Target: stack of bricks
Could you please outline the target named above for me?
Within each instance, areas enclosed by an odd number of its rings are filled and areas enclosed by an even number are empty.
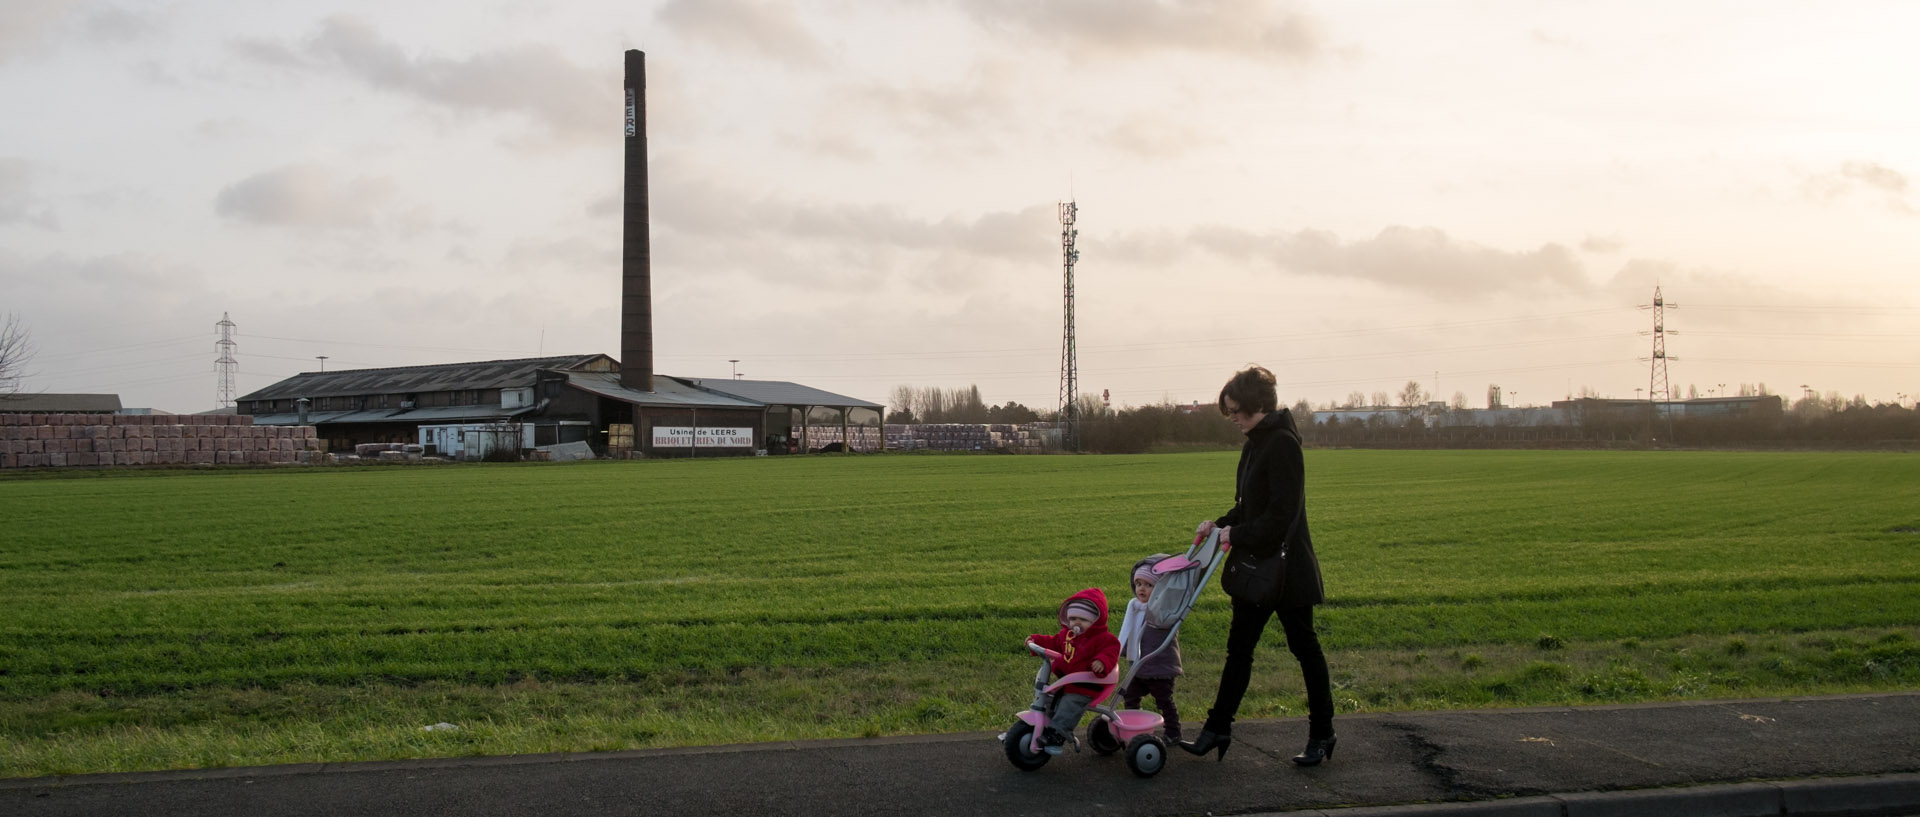
[[[250,416],[218,415],[12,414],[0,414],[0,468],[156,465],[238,465],[309,464],[324,461],[324,443],[316,438],[314,427],[254,426]]]

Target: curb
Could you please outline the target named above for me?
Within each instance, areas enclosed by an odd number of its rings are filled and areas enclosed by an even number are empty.
[[[1826,778],[1655,789],[1571,793],[1474,802],[1456,802],[1271,812],[1248,817],[1310,816],[1323,817],[1548,817],[1626,817],[1630,815],[1685,815],[1689,817],[1777,817],[1782,814],[1809,817],[1869,817],[1920,814],[1920,772],[1845,778]]]

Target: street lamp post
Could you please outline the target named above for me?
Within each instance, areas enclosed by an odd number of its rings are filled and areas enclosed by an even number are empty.
[[[738,359],[730,359],[729,362],[733,364],[732,379],[739,379],[740,376],[737,367]]]
[[[320,363],[320,371],[325,372],[325,361],[330,357],[326,355],[320,355],[316,356]]]

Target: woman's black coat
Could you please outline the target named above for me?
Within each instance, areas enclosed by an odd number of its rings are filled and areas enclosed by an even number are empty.
[[[1289,409],[1281,408],[1268,414],[1246,436],[1237,470],[1235,507],[1215,521],[1218,526],[1231,526],[1229,559],[1269,556],[1286,544],[1288,553],[1285,584],[1277,607],[1288,608],[1316,605],[1324,600],[1322,579],[1310,537],[1304,507],[1304,461],[1297,428]]]

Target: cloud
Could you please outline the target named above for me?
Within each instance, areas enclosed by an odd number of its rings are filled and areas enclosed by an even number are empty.
[[[227,186],[215,198],[215,211],[221,216],[264,225],[309,228],[366,228],[374,225],[374,217],[393,196],[396,185],[390,178],[347,177],[337,171],[314,164],[293,164],[254,175]]]
[[[1177,157],[1203,146],[1219,144],[1223,141],[1219,137],[1181,125],[1169,119],[1137,116],[1117,125],[1100,137],[1100,141],[1118,150],[1146,159],[1167,159]]]
[[[1910,185],[1904,174],[1874,162],[1848,161],[1837,171],[1809,175],[1803,180],[1801,188],[1803,195],[1819,201],[1836,201],[1850,197],[1857,191],[1882,194],[1884,206],[1896,213],[1912,216],[1920,214],[1905,198]]]
[[[1083,58],[1133,58],[1152,51],[1187,52],[1208,55],[1229,54],[1262,61],[1309,61],[1328,47],[1319,22],[1309,14],[1293,12],[1269,0],[1057,0],[1048,3],[1029,0],[959,0],[959,8],[984,28],[1062,47]]]
[[[975,66],[962,81],[941,85],[871,85],[853,92],[851,101],[882,117],[899,123],[917,135],[932,138],[968,132],[990,131],[984,124],[1006,115],[1020,81],[1019,73],[1008,63],[990,61]]]
[[[762,0],[673,0],[659,10],[657,17],[662,23],[691,39],[704,41],[728,51],[765,57],[792,67],[815,68],[826,64],[825,50],[806,28],[792,4]]]
[[[1471,296],[1498,292],[1555,289],[1579,291],[1589,287],[1576,255],[1564,245],[1549,243],[1530,251],[1507,251],[1453,239],[1440,229],[1389,226],[1371,239],[1346,242],[1323,230],[1255,234],[1227,226],[1196,229],[1190,239],[1198,246],[1232,260],[1264,261],[1284,271],[1360,281],[1447,296]]]
[[[853,162],[869,162],[875,158],[874,152],[864,144],[850,135],[842,133],[817,133],[806,137],[785,135],[782,140],[789,147],[823,157]]]
[[[1876,163],[1864,162],[1846,162],[1841,171],[1841,175],[1848,178],[1889,193],[1904,194],[1909,186],[1904,175]]]
[[[295,71],[337,70],[373,88],[407,96],[452,110],[520,114],[544,126],[557,142],[603,142],[617,127],[618,88],[607,72],[585,70],[552,45],[528,45],[478,53],[459,60],[430,55],[412,56],[401,45],[382,36],[373,26],[356,18],[342,15],[325,19],[312,37],[298,47],[270,40],[237,40],[231,45],[241,56],[263,65]]]
[[[1603,254],[1617,252],[1625,248],[1626,242],[1618,236],[1594,236],[1590,235],[1581,242],[1581,249],[1586,252],[1598,254]]]
[[[75,0],[8,0],[4,13],[0,13],[0,64],[44,48],[47,42],[46,35],[76,4]]]
[[[124,43],[136,41],[153,34],[159,30],[159,25],[148,13],[136,12],[110,7],[95,11],[84,21],[85,29],[89,36],[98,41],[110,43]]]
[[[841,291],[890,282],[907,287],[952,291],[988,286],[985,280],[1013,264],[1051,264],[1058,258],[1058,228],[1053,203],[975,214],[928,218],[905,215],[897,205],[874,203],[835,203],[753,194],[716,180],[716,175],[670,154],[652,162],[650,188],[655,201],[672,201],[674,206],[651,209],[655,261],[701,269],[703,277],[732,273],[766,283]],[[591,206],[597,214],[614,207],[616,203],[606,199]]]
[[[1058,236],[1053,204],[1036,205],[1016,211],[992,212],[973,217],[950,216],[934,221],[901,215],[896,207],[878,204],[804,202],[770,197],[754,197],[699,176],[684,164],[656,161],[652,180],[658,199],[674,201],[674,207],[651,210],[652,223],[700,236],[741,236],[767,232],[789,241],[875,245],[907,250],[939,250],[1006,259],[1046,258]]]
[[[35,170],[32,164],[22,159],[0,157],[0,226],[15,223],[31,224],[48,229],[58,229],[58,220],[51,209],[43,205],[33,191]]]
[[[1577,41],[1566,36],[1551,33],[1539,28],[1534,28],[1529,30],[1530,39],[1537,44],[1550,47],[1566,49],[1579,49],[1580,45]]]

